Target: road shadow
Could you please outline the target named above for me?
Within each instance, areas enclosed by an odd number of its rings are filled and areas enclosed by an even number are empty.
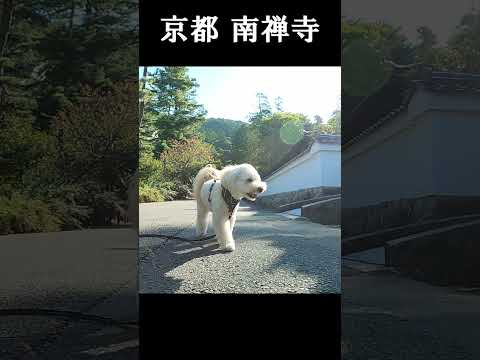
[[[280,270],[285,270],[299,274],[305,275],[311,279],[315,279],[315,284],[305,289],[305,292],[322,293],[340,293],[341,289],[340,268],[340,251],[329,246],[325,246],[323,241],[336,241],[336,236],[330,236],[328,240],[325,236],[320,239],[307,239],[295,236],[279,234],[272,235],[260,236],[250,236],[251,239],[257,241],[266,241],[267,245],[281,250],[281,255],[274,260],[270,265],[268,271],[274,272]],[[298,289],[304,288],[303,280],[305,276],[298,276]]]
[[[272,268],[288,268],[300,273],[316,278],[316,284],[311,290],[317,293],[341,293],[340,251],[323,245],[322,240],[328,240],[324,237],[316,241],[310,238],[303,243],[303,251],[299,253],[297,246],[292,244],[292,241],[289,241],[288,236],[278,236],[274,246],[283,250],[284,254],[272,264]],[[333,236],[331,238],[334,242],[337,238]]]
[[[272,211],[265,211],[252,204],[242,204],[239,213],[237,224],[234,230],[234,236],[238,242],[238,246],[249,246],[248,241],[258,241],[265,242],[265,246],[273,247],[279,250],[279,255],[268,264],[265,271],[277,272],[285,269],[291,273],[299,274],[299,281],[298,286],[299,292],[330,293],[340,293],[340,236],[339,231],[320,231],[317,238],[315,233],[316,229],[325,229],[320,225],[306,221],[296,221],[279,215]],[[179,291],[183,280],[169,275],[171,271],[194,259],[219,255],[224,253],[218,250],[218,245],[215,239],[203,241],[180,241],[175,239],[167,240],[156,237],[140,237],[139,257],[139,280],[141,293],[175,293]],[[186,239],[195,239],[194,226],[184,224],[162,224],[149,228],[148,232],[159,235],[180,237]],[[307,277],[314,280],[314,285],[308,280],[308,289],[303,281]],[[209,234],[213,231],[210,223]]]
[[[199,241],[182,241],[174,239],[166,240],[159,239],[155,245],[140,246],[139,255],[139,293],[176,293],[181,288],[182,280],[174,278],[168,275],[169,272],[190,261],[197,258],[204,258],[224,254],[224,252],[219,250],[217,240],[214,238],[209,240]],[[178,233],[178,229],[167,227],[162,229],[167,233]],[[194,239],[193,234],[189,233],[187,234],[183,233],[176,236],[184,236],[188,239]],[[153,239],[151,238],[141,238],[140,242],[144,239]]]
[[[256,220],[247,225],[240,222],[237,231],[237,236],[246,240],[265,241],[270,246],[281,250],[281,255],[272,262],[269,271],[275,271],[279,269],[285,269],[300,274],[306,275],[311,279],[315,279],[315,286],[309,287],[308,292],[323,293],[341,293],[341,265],[340,232],[332,228],[313,223],[302,218],[296,219],[290,219],[272,211],[262,209],[251,203],[245,211],[259,211],[252,215],[254,217],[258,216],[258,221],[261,221],[261,217],[275,216],[274,222],[279,225],[265,231],[262,223],[257,224]],[[328,232],[318,231],[318,234],[314,232],[315,227],[332,230]],[[303,285],[299,277],[299,288]],[[262,232],[269,232],[263,236]]]

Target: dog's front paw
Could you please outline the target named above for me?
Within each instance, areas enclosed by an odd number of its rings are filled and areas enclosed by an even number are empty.
[[[235,244],[228,244],[224,246],[220,248],[220,249],[224,251],[231,252],[235,250]]]

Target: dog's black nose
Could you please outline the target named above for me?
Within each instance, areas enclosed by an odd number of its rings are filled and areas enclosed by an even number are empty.
[[[264,191],[263,187],[258,187],[257,189],[257,193],[258,192],[260,193]]]

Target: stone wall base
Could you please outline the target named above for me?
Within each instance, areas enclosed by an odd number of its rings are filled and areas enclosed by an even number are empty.
[[[287,192],[279,193],[271,195],[265,195],[257,198],[256,203],[258,206],[269,209],[276,209],[287,204],[298,202],[323,196],[328,195],[340,194],[340,187],[313,187],[315,188],[310,188]]]
[[[430,196],[408,199],[402,199],[393,201],[389,201],[374,205],[356,208],[342,208],[342,237],[352,236],[386,229],[401,226],[418,223],[424,221],[480,213],[480,197],[451,196],[447,195],[430,195]]]
[[[316,202],[308,205],[303,206],[301,209],[301,215],[305,217],[314,222],[326,225],[340,225],[341,219],[341,197],[339,196],[334,198],[333,198]]]
[[[451,285],[473,287],[480,286],[480,263],[477,258],[480,253],[480,219],[471,222],[450,226],[387,242],[385,246],[385,255],[386,265],[394,267],[401,272],[416,279],[440,285]]]

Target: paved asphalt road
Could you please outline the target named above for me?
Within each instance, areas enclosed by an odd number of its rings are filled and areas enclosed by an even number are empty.
[[[255,210],[242,202],[238,214],[234,234],[236,241],[236,250],[231,253],[218,252],[216,239],[198,242],[186,242],[150,237],[140,237],[139,289],[141,293],[340,293],[340,228],[326,226],[299,219],[290,219],[279,214]],[[140,204],[140,234],[150,234],[175,235],[191,239],[194,235],[194,224],[196,205],[194,201],[179,201],[173,202]],[[213,229],[209,227],[209,234],[213,234]]]
[[[137,358],[138,342],[137,279],[137,232],[130,229],[92,229],[92,230],[0,236],[0,359],[54,360],[59,359],[99,359],[124,360]]]
[[[459,289],[434,286],[407,278],[390,269],[380,266],[371,266],[352,262],[342,261],[342,351],[344,360],[392,360],[415,359],[455,360],[480,359],[480,347],[478,343],[480,331],[480,289]]]

